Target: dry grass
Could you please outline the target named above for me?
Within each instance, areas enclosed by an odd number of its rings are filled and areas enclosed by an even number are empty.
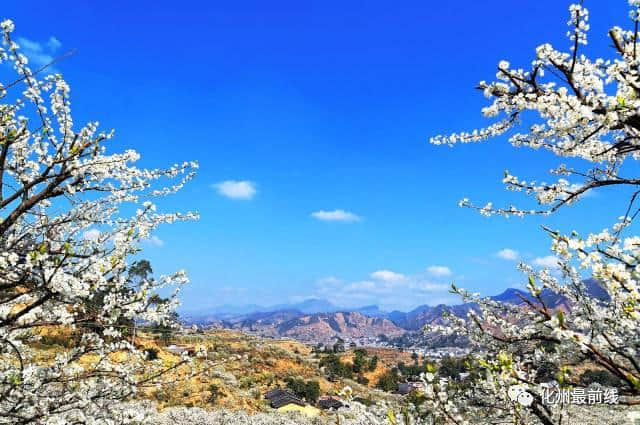
[[[138,398],[156,401],[161,409],[174,406],[200,407],[208,409],[221,408],[246,411],[250,413],[270,410],[264,399],[264,393],[277,385],[286,386],[285,380],[290,377],[318,381],[322,394],[336,394],[346,385],[353,386],[362,396],[369,397],[368,389],[349,380],[330,382],[322,374],[318,367],[319,358],[313,354],[310,346],[291,340],[275,340],[265,339],[227,330],[213,330],[203,334],[176,336],[168,343],[179,345],[203,348],[207,354],[206,358],[194,358],[192,366],[182,366],[173,370],[164,376],[166,383],[161,386],[145,387],[139,391]],[[75,339],[73,333],[68,329],[53,328],[40,330],[44,340],[36,345],[39,355],[39,360],[45,363],[52,361],[57,353],[67,350]],[[166,367],[174,365],[180,361],[180,356],[169,351],[157,335],[139,332],[134,344],[141,350],[154,349],[162,365]],[[378,355],[380,360],[375,371],[364,373],[370,381],[369,388],[373,388],[379,377],[390,367],[394,366],[399,359],[410,359],[410,353],[399,353],[393,350],[367,349],[369,356]],[[130,362],[133,358],[126,352],[119,352],[109,355],[113,362]],[[90,367],[98,358],[93,355],[85,355],[79,360],[80,364]],[[217,387],[218,397],[212,397],[211,386]],[[353,353],[345,353],[342,361],[349,361]],[[190,375],[193,370],[198,371],[194,377]]]
[[[206,349],[208,360],[196,359],[195,366],[201,373],[197,376],[188,380],[177,379],[175,383],[145,391],[143,397],[155,400],[163,407],[186,405],[206,408],[221,407],[228,409],[255,412],[269,410],[263,398],[265,392],[277,385],[284,386],[286,377],[295,377],[307,380],[318,380],[322,393],[335,393],[341,388],[340,384],[329,382],[320,375],[316,362],[311,355],[311,350],[308,346],[294,341],[285,340],[265,340],[226,330],[214,330],[198,337],[182,337],[174,339],[171,343],[182,345],[194,345],[195,340]],[[178,358],[148,336],[143,336],[135,341],[140,347],[157,349],[159,358],[169,360]],[[215,400],[211,400],[210,385],[215,385],[221,395]],[[171,373],[169,380],[181,377]]]

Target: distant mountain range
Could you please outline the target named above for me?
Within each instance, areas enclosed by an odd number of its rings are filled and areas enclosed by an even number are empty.
[[[305,300],[301,302],[292,304],[281,304],[270,306],[261,306],[253,304],[241,305],[226,305],[214,307],[205,310],[185,312],[182,316],[190,320],[206,318],[221,320],[231,319],[254,314],[267,313],[281,311],[294,311],[305,314],[324,313],[342,311],[346,311],[347,309],[337,307],[326,300],[313,298]]]
[[[385,312],[375,305],[371,305],[358,308],[340,308],[326,300],[318,299],[309,299],[298,303],[277,305],[270,307],[263,307],[255,305],[235,306],[224,306],[205,311],[185,314],[180,317],[184,323],[237,329],[274,337],[289,337],[307,342],[326,342],[338,338],[363,341],[375,339],[381,335],[387,338],[399,337],[405,333],[418,331],[426,325],[440,323],[444,312],[449,312],[460,317],[465,317],[469,310],[477,308],[476,304],[470,303],[449,306],[442,304],[434,306],[422,305],[408,312],[397,311]],[[519,305],[532,298],[528,292],[513,288],[509,288],[502,293],[490,298],[496,301]],[[547,306],[554,309],[570,310],[569,301],[545,288],[540,296]],[[607,299],[607,292],[593,279],[584,280],[588,295],[600,299]]]
[[[318,313],[294,317],[281,313],[276,312],[267,317],[234,323],[228,322],[222,324],[225,327],[254,332],[263,336],[280,337],[289,337],[300,341],[314,343],[327,343],[338,339],[353,340],[359,340],[363,342],[371,342],[381,335],[385,338],[393,338],[403,335],[406,331],[385,318],[371,317],[358,312],[346,312]]]

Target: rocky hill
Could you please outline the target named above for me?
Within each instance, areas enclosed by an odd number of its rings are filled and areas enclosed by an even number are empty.
[[[357,312],[338,312],[336,313],[322,313],[304,316],[281,323],[277,328],[279,335],[293,338],[302,341],[327,342],[338,337],[351,339],[374,338],[380,335],[384,335],[388,337],[394,337],[403,335],[406,331],[384,318],[370,317]]]
[[[279,338],[286,337],[309,343],[326,343],[339,338],[351,340],[357,339],[372,340],[380,335],[384,335],[391,338],[400,336],[407,331],[385,318],[367,316],[358,312],[347,312],[321,313],[304,315],[290,310],[276,312],[255,314],[234,322],[224,322],[225,327],[242,331],[248,331],[262,336],[275,337]]]

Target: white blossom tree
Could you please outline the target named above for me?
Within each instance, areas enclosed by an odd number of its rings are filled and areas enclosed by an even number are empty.
[[[611,205],[613,227],[581,238],[575,231],[567,236],[558,231],[546,229],[552,240],[552,250],[558,259],[563,276],[559,277],[547,270],[539,271],[525,264],[518,266],[528,277],[529,298],[523,298],[524,307],[491,301],[453,286],[465,301],[478,303],[479,311],[471,311],[465,320],[451,317],[452,326],[442,331],[467,333],[477,350],[478,366],[485,376],[466,388],[439,381],[430,373],[424,375],[428,405],[433,415],[446,423],[488,423],[491,416],[509,418],[512,423],[566,424],[567,415],[577,416],[568,406],[555,407],[543,402],[545,383],[542,377],[542,365],[552,363],[559,369],[554,385],[577,388],[579,383],[571,371],[574,365],[587,363],[607,371],[621,381],[620,398],[605,400],[612,403],[637,404],[640,393],[640,237],[633,235],[633,221],[640,211],[636,202],[640,191],[640,177],[636,169],[640,155],[640,50],[639,42],[640,0],[629,0],[631,30],[613,27],[608,34],[612,47],[612,57],[591,59],[580,53],[587,40],[589,13],[582,3],[570,5],[569,51],[565,52],[546,44],[539,46],[529,69],[514,68],[506,60],[499,63],[495,82],[480,82],[479,89],[493,102],[482,111],[486,117],[502,117],[498,122],[483,129],[432,138],[431,142],[438,145],[478,142],[505,135],[513,146],[546,150],[574,164],[587,164],[581,169],[562,164],[550,171],[557,178],[551,183],[520,179],[505,170],[503,182],[508,190],[522,192],[535,198],[540,207],[529,209],[512,206],[477,205],[467,199],[460,201],[461,206],[473,208],[488,216],[495,214],[506,216],[547,215],[578,201],[591,190],[598,188],[631,188],[626,205]],[[598,298],[593,297],[583,280],[586,275],[595,278],[606,294]],[[548,304],[548,293],[562,297],[569,311]],[[525,113],[527,122],[536,121],[523,131],[517,132]],[[514,390],[527,394],[521,404],[514,395]],[[587,424],[586,406],[578,415]]]
[[[47,69],[32,70],[11,35],[15,25],[8,19],[0,24],[3,35],[0,59],[5,74],[13,68],[15,78],[0,84],[0,423],[38,424],[124,423],[136,419],[138,412],[119,401],[133,397],[141,386],[158,384],[166,372],[183,363],[147,362],[141,352],[124,338],[118,324],[121,320],[163,322],[169,319],[175,303],[175,294],[166,302],[158,302],[157,288],[186,282],[184,271],[158,279],[140,278],[132,285],[128,278],[129,267],[143,240],[160,224],[197,218],[194,213],[158,213],[151,199],[175,193],[192,177],[197,164],[192,162],[161,169],[148,170],[135,167],[139,155],[132,150],[108,155],[105,148],[114,133],[100,131],[96,121],[79,127],[72,120],[68,85],[59,74],[42,77]],[[43,331],[57,329],[76,339],[71,347],[50,358],[37,346]]]

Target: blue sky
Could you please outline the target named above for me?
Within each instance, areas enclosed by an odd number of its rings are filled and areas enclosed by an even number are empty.
[[[564,47],[569,1],[516,2],[509,0],[442,2],[249,1],[103,2],[61,0],[56,2],[11,2],[3,6],[3,15],[16,21],[16,35],[29,41],[34,62],[77,48],[77,54],[56,66],[71,84],[76,123],[95,119],[118,132],[113,149],[135,148],[142,154],[142,164],[153,168],[187,160],[200,161],[199,175],[182,193],[159,203],[166,210],[197,210],[202,220],[160,228],[144,253],[159,274],[185,268],[193,281],[182,293],[184,311],[224,304],[273,304],[319,296],[347,306],[377,303],[386,308],[406,308],[452,300],[444,287],[451,282],[490,295],[523,282],[513,260],[498,256],[503,249],[517,250],[517,258],[533,262],[548,255],[549,240],[538,227],[543,223],[562,230],[596,230],[609,225],[624,212],[603,208],[616,199],[604,191],[549,219],[488,219],[456,206],[462,197],[499,204],[526,200],[503,190],[500,181],[505,167],[520,177],[539,177],[557,162],[546,153],[513,149],[502,140],[451,149],[427,144],[430,136],[487,125],[479,110],[487,100],[472,88],[481,80],[491,80],[501,58],[525,67],[531,61],[537,45],[547,42]],[[627,25],[626,1],[591,1],[584,2],[591,11],[590,53],[610,56],[606,32],[613,24]]]

